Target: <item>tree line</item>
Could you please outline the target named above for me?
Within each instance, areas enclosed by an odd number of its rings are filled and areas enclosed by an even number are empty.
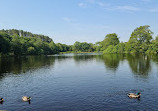
[[[0,53],[3,54],[21,55],[38,55],[45,54],[43,55],[55,54],[60,52],[64,52],[70,50],[71,50],[71,46],[59,43],[55,44],[52,39],[47,36],[35,34],[30,33],[32,32],[28,32],[21,30],[11,29],[13,30],[0,30]]]
[[[141,26],[135,29],[132,33],[128,41],[129,42],[120,42],[118,37],[117,34],[113,33],[114,34],[107,34],[105,38],[101,43],[100,41],[100,50],[102,50],[104,54],[105,53],[158,53],[158,35],[154,40],[152,36],[153,34],[153,33],[149,28],[151,27],[147,25],[144,26]]]
[[[94,52],[113,53],[158,53],[158,35],[154,40],[152,36],[153,32],[149,29],[151,27],[147,25],[144,26],[141,26],[135,29],[132,33],[128,41],[129,42],[120,42],[119,39],[118,35],[115,33],[108,34],[106,35],[104,40],[103,41],[97,42],[94,44],[93,43],[81,42],[76,41],[73,45],[68,45],[59,43],[55,43],[52,39],[47,36],[37,34],[33,34],[30,32],[25,32],[27,31],[13,29],[9,30],[0,30],[0,54],[5,55],[5,54],[18,55],[39,55],[43,54],[45,55],[56,54],[62,52]]]

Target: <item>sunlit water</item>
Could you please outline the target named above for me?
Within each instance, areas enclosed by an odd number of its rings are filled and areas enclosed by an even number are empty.
[[[0,60],[0,97],[3,97],[5,101],[0,106],[0,110],[29,111],[33,111],[37,110],[42,111],[92,111],[121,110],[158,110],[158,59],[157,55],[124,55],[108,54],[104,55],[96,54],[64,54],[66,55],[44,56],[31,56],[16,58],[12,57],[2,58]],[[127,97],[127,94],[131,92],[136,93],[141,91],[142,95],[140,99],[131,99]],[[32,97],[31,103],[21,101],[21,97],[25,95]]]

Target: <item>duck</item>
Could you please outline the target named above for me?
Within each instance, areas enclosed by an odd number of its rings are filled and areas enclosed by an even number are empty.
[[[141,94],[142,93],[136,93],[138,94],[133,93],[129,93],[128,96],[130,98],[140,98]]]
[[[4,99],[2,98],[0,98],[0,103],[4,102]]]
[[[30,101],[31,99],[31,97],[23,96],[22,99],[24,101]]]

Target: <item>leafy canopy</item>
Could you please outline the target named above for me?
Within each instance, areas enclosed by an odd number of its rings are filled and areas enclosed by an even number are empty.
[[[116,33],[111,33],[113,34],[108,34],[104,37],[106,38],[102,41],[103,50],[104,49],[108,48],[108,46],[113,45],[114,46],[118,44],[120,43],[118,42],[120,42],[118,37]]]
[[[150,43],[150,40],[151,42],[153,32],[148,28],[151,26],[146,25],[145,26],[141,26],[137,28],[133,31],[129,40],[129,42],[141,43],[139,44],[144,43],[148,43],[146,44]]]

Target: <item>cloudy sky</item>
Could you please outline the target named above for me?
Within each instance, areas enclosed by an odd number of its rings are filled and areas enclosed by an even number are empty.
[[[76,41],[84,42],[90,42],[95,43],[95,42],[103,40],[106,34],[111,33],[117,33],[120,38],[120,41],[128,41],[130,35],[135,28],[144,25],[151,25],[150,29],[154,32],[154,38],[158,33],[158,0],[0,0],[0,29],[21,29],[27,31],[33,32],[34,33],[48,35],[53,39],[55,43],[59,42],[67,44],[72,44]]]

